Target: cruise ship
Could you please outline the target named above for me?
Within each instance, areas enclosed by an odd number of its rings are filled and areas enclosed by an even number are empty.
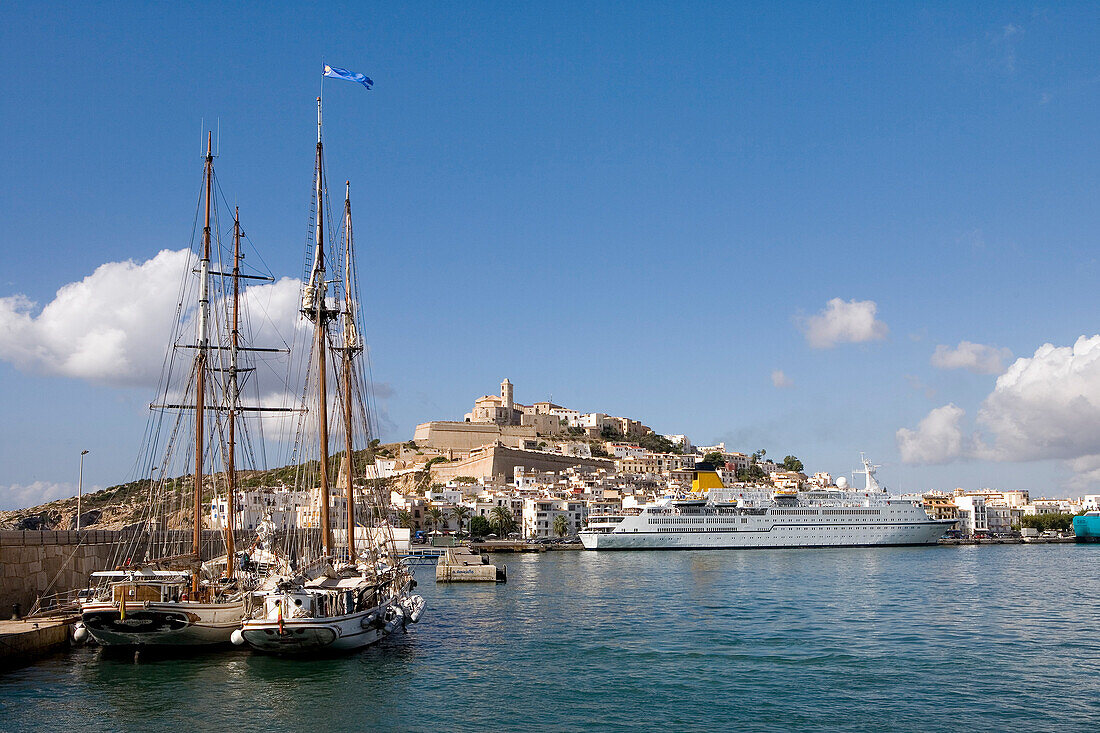
[[[761,490],[757,487],[733,488],[711,488],[708,493],[692,492],[705,498],[666,498],[643,507],[637,514],[593,515],[579,536],[586,550],[709,549],[922,545],[934,544],[955,521],[931,519],[918,501],[890,497],[874,476],[877,466],[862,458],[867,486],[861,491],[850,490],[842,477],[838,487],[808,491]]]

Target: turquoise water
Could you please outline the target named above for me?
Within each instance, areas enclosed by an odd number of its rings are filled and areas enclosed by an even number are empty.
[[[231,729],[242,731],[306,730],[617,731],[834,730],[871,731],[1100,729],[1100,545],[1048,545],[815,550],[613,553],[561,552],[496,558],[509,564],[508,584],[437,586],[422,568],[420,589],[430,604],[420,625],[360,654],[300,663],[233,650],[176,659],[109,657],[86,647],[0,677],[0,729],[8,731],[52,729],[141,730]]]

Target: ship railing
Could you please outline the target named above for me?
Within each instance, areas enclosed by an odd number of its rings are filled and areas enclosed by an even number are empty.
[[[88,596],[89,590],[81,588],[61,592],[38,596],[31,608],[28,617],[38,617],[63,616],[78,613],[80,609],[80,601]]]

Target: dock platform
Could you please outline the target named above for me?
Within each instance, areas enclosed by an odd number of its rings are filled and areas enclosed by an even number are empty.
[[[27,665],[44,656],[66,648],[70,645],[71,625],[80,618],[75,615],[47,617],[34,617],[17,620],[13,619],[0,621],[0,670]]]
[[[506,566],[498,566],[488,563],[488,557],[472,551],[467,547],[448,548],[445,553],[438,561],[436,567],[436,582],[506,582],[507,572]]]

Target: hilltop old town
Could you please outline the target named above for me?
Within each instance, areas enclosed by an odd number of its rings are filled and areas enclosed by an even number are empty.
[[[659,435],[637,419],[595,412],[586,413],[547,401],[524,404],[515,401],[513,384],[505,378],[498,394],[478,397],[462,421],[432,421],[417,425],[412,441],[380,447],[362,479],[389,479],[393,520],[416,537],[431,534],[468,534],[538,540],[575,537],[591,516],[638,512],[642,506],[663,496],[688,494],[700,467],[715,471],[726,489],[766,487],[779,491],[859,485],[854,478],[807,471],[795,455],[776,461],[763,449],[747,454],[724,445],[697,446],[685,435]],[[1068,516],[1099,507],[1100,494],[1071,499],[1030,497],[1028,490],[935,490],[917,495],[932,518],[957,520],[952,534],[967,537],[1015,535],[1068,529]],[[235,528],[253,530],[268,515],[278,530],[317,526],[317,500],[313,493],[280,486],[264,486],[237,493]],[[210,527],[223,528],[227,522],[225,498],[214,500],[210,507]],[[330,504],[341,512],[344,498],[334,492]]]

